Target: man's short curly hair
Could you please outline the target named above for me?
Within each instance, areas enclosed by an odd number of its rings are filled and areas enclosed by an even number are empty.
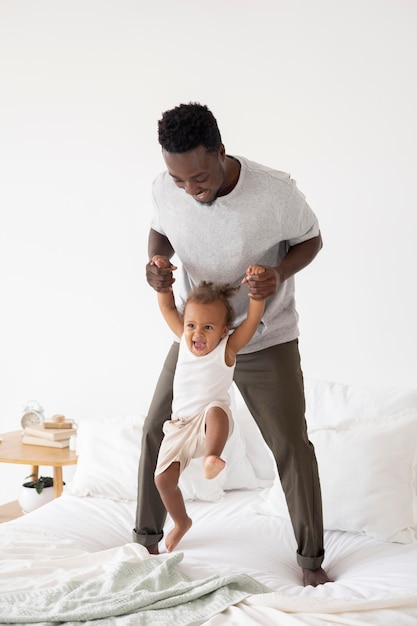
[[[198,103],[180,104],[180,105],[163,113],[161,118],[158,123],[158,136],[159,142],[163,149],[170,153],[182,153],[196,148],[201,145],[205,146],[208,151],[213,152],[218,152],[222,142],[220,132],[215,117],[206,105],[202,105]]]
[[[201,281],[198,285],[193,288],[190,292],[185,303],[184,310],[188,303],[191,302],[202,304],[211,304],[219,301],[223,303],[226,309],[225,320],[225,325],[230,328],[235,318],[235,313],[230,301],[232,295],[239,290],[239,286],[235,287],[229,284],[214,284],[213,282]]]

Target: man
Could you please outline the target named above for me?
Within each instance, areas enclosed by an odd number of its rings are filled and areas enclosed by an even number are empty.
[[[263,265],[267,271],[249,278],[249,290],[254,298],[267,298],[264,317],[253,338],[237,356],[234,380],[276,461],[297,542],[297,561],[303,571],[303,584],[316,586],[329,580],[321,565],[324,557],[321,493],[314,449],[307,436],[303,379],[298,348],[298,319],[294,299],[294,274],[310,263],[323,245],[317,219],[289,175],[236,156],[226,154],[215,118],[205,105],[191,103],[181,105],[164,113],[158,125],[159,140],[167,170],[159,175],[153,183],[154,211],[149,238],[149,260],[156,254],[171,259],[175,253],[181,264],[180,296],[185,300],[187,292],[202,280],[239,285],[249,264]],[[158,543],[162,538],[166,512],[154,483],[154,472],[162,434],[162,423],[171,416],[172,386],[179,345],[174,343],[168,354],[155,391],[144,427],[139,472],[137,518],[132,537],[152,554],[158,553]],[[148,283],[157,291],[169,290],[174,281],[171,267],[164,270],[148,262],[146,269]],[[242,290],[234,296],[235,324],[239,324],[246,312],[247,296]]]

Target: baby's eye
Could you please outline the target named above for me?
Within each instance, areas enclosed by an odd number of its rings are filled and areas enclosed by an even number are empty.
[[[210,325],[205,325],[205,329],[207,330],[211,330],[214,328]]]
[[[187,329],[188,328],[192,329],[196,326],[192,323],[188,323],[187,325]]]

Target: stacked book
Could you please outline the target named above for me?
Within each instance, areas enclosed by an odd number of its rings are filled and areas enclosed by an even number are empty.
[[[74,426],[72,422],[66,422],[64,427],[62,423],[50,427],[47,422],[41,425],[26,426],[22,438],[22,443],[26,444],[59,448],[64,448],[69,447],[70,439],[71,436],[76,434],[77,430]]]

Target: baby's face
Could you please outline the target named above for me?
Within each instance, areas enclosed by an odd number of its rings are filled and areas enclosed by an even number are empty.
[[[226,309],[221,301],[208,304],[198,303],[192,301],[187,303],[184,313],[184,336],[189,349],[195,356],[203,356],[209,353],[216,348],[222,338],[226,336],[228,329],[225,323]]]

